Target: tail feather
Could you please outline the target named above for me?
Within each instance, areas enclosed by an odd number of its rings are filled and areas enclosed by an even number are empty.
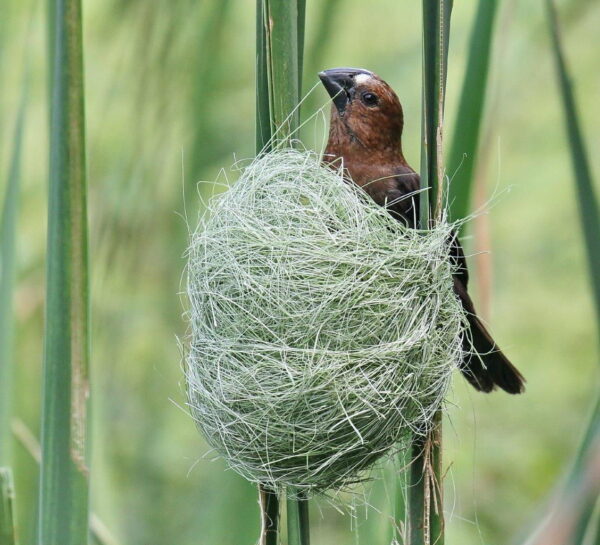
[[[478,389],[484,392],[490,392],[497,386],[509,393],[514,394],[522,393],[524,389],[524,379],[521,374],[502,352],[495,343],[479,319],[475,314],[468,317],[470,335],[466,334],[464,339],[465,359],[461,370],[467,379]]]
[[[523,393],[525,379],[499,348],[483,324],[477,316],[471,299],[461,282],[456,277],[454,283],[455,290],[466,310],[469,329],[465,334],[463,340],[463,345],[465,356],[461,370],[467,380],[478,390],[484,392],[490,392],[499,387],[511,394]]]

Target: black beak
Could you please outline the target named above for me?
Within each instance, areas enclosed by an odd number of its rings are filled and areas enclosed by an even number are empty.
[[[319,77],[324,85],[340,115],[343,115],[347,106],[352,100],[354,96],[355,77],[360,74],[371,75],[373,74],[365,69],[347,68],[335,68],[320,72]]]

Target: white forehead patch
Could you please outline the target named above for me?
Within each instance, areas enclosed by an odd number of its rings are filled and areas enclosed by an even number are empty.
[[[362,84],[366,83],[372,76],[369,74],[363,73],[359,73],[361,74],[356,75],[354,79],[355,83],[359,85]]]

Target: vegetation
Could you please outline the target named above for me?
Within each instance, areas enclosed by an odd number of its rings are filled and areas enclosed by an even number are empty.
[[[48,235],[43,404],[42,415],[42,457],[40,478],[39,541],[45,545],[74,545],[87,542],[89,530],[88,497],[89,463],[87,446],[89,389],[88,367],[89,347],[87,223],[83,66],[81,14],[81,0],[57,0],[52,3],[49,15],[54,22],[51,28],[51,40],[54,45],[51,51],[50,64],[52,71],[50,101],[50,181],[48,211]]]
[[[206,453],[186,412],[179,364],[181,356],[173,334],[185,334],[179,299],[186,218],[195,224],[198,204],[188,198],[200,180],[227,181],[219,169],[254,154],[255,60],[254,5],[217,0],[160,2],[87,0],[84,5],[86,102],[89,196],[93,356],[91,500],[93,509],[120,543],[254,544],[261,530],[256,490]],[[600,146],[596,33],[600,20],[600,5],[588,0],[564,0],[557,5],[562,34],[560,73],[563,96],[553,90],[554,75],[546,32],[545,2],[498,2],[484,20],[473,3],[454,3],[444,124],[450,145],[447,175],[472,179],[464,154],[476,161],[479,137],[462,132],[466,126],[489,136],[490,158],[482,184],[492,202],[490,222],[494,278],[491,323],[495,336],[528,378],[527,393],[517,399],[474,394],[457,375],[444,428],[445,543],[501,543],[529,535],[540,507],[568,466],[570,477],[556,502],[581,507],[573,535],[593,536],[595,491],[579,487],[592,481],[584,478],[597,427],[597,412],[586,435],[586,414],[596,399],[598,383],[595,307],[588,280],[596,247],[590,219],[598,216],[590,194],[597,191],[592,174],[600,167],[598,154],[581,155]],[[55,289],[65,273],[78,274],[84,286],[83,169],[74,174],[61,159],[57,118],[49,140],[53,147],[50,234],[78,224],[67,221],[69,209],[79,217],[79,228],[59,235],[73,246],[51,245],[46,256],[48,80],[52,79],[55,117],[60,96],[61,71],[47,71],[48,54],[64,69],[73,57],[60,55],[62,40],[46,40],[45,33],[66,36],[64,26],[42,9],[34,11],[31,36],[25,40],[34,2],[7,0],[0,7],[0,121],[0,164],[8,166],[16,148],[15,131],[23,89],[23,52],[27,47],[33,68],[24,121],[20,204],[7,199],[8,214],[17,222],[14,261],[3,242],[1,272],[16,271],[2,336],[14,322],[14,360],[13,424],[23,422],[50,452],[53,435],[68,455],[70,420],[71,347],[74,330],[84,334],[86,320],[68,321],[72,293],[85,308],[85,291]],[[383,75],[399,93],[406,113],[405,152],[412,165],[418,164],[421,91],[421,24],[415,4],[384,0],[379,4],[332,1],[306,5],[306,67],[301,88],[310,89],[316,81],[315,70],[344,65],[363,66]],[[310,502],[312,544],[390,542],[392,516],[401,521],[404,508],[403,483],[392,483],[392,467],[384,467],[387,479],[364,491],[364,498],[345,498],[357,505],[351,518],[326,502]],[[42,531],[64,533],[58,542],[67,544],[84,533],[86,483],[69,459],[48,457],[42,479]],[[37,543],[38,469],[25,447],[31,440],[19,423],[10,461],[15,479],[20,545]],[[66,474],[82,499],[67,515],[81,522],[51,529],[51,510],[68,504],[53,502],[49,475]],[[475,49],[489,47],[488,76],[468,84]],[[60,400],[56,413],[41,405],[44,312],[49,330],[46,354],[46,399]],[[302,129],[303,141],[318,148],[323,142],[325,123],[319,118]],[[307,505],[301,504],[288,526],[296,540]],[[80,129],[70,142],[82,166],[83,143]],[[71,0],[52,0],[50,14],[77,5]],[[479,100],[461,99],[474,110],[469,117],[459,97],[478,89]],[[324,104],[329,101],[319,88],[306,104]],[[298,44],[304,9],[298,4],[295,27]],[[0,195],[6,195],[14,176],[0,178]],[[488,24],[503,47],[477,41],[489,39]],[[562,110],[568,113],[568,147],[562,129]],[[203,199],[219,187],[200,184]],[[579,193],[573,193],[572,166],[576,166]],[[71,187],[70,200],[61,201],[60,187]],[[8,385],[3,369],[0,393],[3,402]],[[294,47],[299,76],[301,46]],[[277,107],[284,113],[299,97]],[[3,222],[2,241],[12,238]],[[46,261],[51,265],[44,293]],[[6,446],[6,418],[0,441]],[[586,498],[584,504],[570,503],[574,497]],[[58,203],[70,204],[61,216]],[[585,225],[587,246],[578,225]],[[307,106],[300,120],[313,113]],[[77,68],[68,77],[82,77]]]

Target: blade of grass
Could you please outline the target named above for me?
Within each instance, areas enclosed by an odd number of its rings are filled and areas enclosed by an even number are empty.
[[[598,472],[598,461],[600,457],[600,396],[596,401],[589,420],[588,426],[571,466],[568,476],[548,508],[543,521],[531,535],[520,540],[528,545],[546,545],[550,542],[554,545],[567,545],[588,543],[583,539],[589,532],[593,535],[598,530],[589,526],[596,523],[594,519],[594,509],[600,495],[600,476]]]
[[[4,71],[6,51],[7,36],[8,22],[11,16],[10,11],[11,5],[7,2],[3,2],[0,6],[0,81],[4,82]],[[4,109],[0,107],[0,126],[4,126]]]
[[[55,21],[56,0],[45,0],[46,18],[46,44],[48,59],[55,59],[55,40],[54,38],[56,34]],[[54,71],[51,63],[50,62],[46,74],[46,82],[48,94],[48,102],[52,102],[52,95]],[[51,123],[51,110],[49,107],[48,112],[48,122]]]
[[[418,436],[413,439],[411,455],[412,459],[408,477],[409,481],[408,506],[409,545],[444,545],[444,530],[442,472],[442,413],[439,409],[434,416],[431,430],[426,437]]]
[[[15,524],[16,520],[14,504],[15,502],[15,495],[12,474],[11,470],[7,467],[0,467],[0,545],[17,545],[17,534]]]
[[[598,336],[600,340],[600,243],[600,216],[597,197],[594,190],[591,169],[581,128],[578,111],[568,69],[563,51],[555,5],[552,0],[546,0],[547,16],[551,37],[552,49],[562,101],[569,147],[571,156],[579,208],[579,215],[585,243],[597,317]]]
[[[267,34],[269,41],[268,51],[270,63],[271,101],[271,118],[277,139],[283,142],[289,141],[298,129],[300,117],[298,106],[301,97],[305,15],[305,0],[298,0],[287,2],[279,2],[272,0],[268,1],[269,25]],[[308,501],[300,497],[296,490],[288,491],[287,506],[288,545],[309,545],[309,532]]]
[[[452,178],[452,183],[449,188],[450,194],[450,216],[452,220],[462,219],[468,215],[478,151],[487,87],[490,55],[494,24],[498,4],[498,0],[480,0],[470,36],[466,71],[463,81],[458,110],[457,118],[455,122],[448,161],[448,172]]]
[[[569,72],[562,46],[557,12],[553,0],[546,0],[547,17],[551,38],[552,49],[563,108],[579,208],[579,212],[586,250],[588,266],[594,298],[597,324],[598,340],[600,340],[600,244],[600,213],[591,172],[591,168],[581,127],[578,110]],[[600,435],[600,395],[599,393],[587,430],[576,455],[575,460],[567,482],[567,494],[585,474],[584,460],[588,458]],[[593,506],[589,504],[582,509],[576,530],[585,533],[592,518]],[[593,492],[597,496],[600,492],[597,487]]]
[[[600,238],[600,217],[597,198],[595,194],[590,165],[581,128],[577,106],[561,41],[557,12],[553,0],[546,0],[547,21],[550,33],[552,50],[563,108],[579,207],[579,213],[585,244],[595,306],[597,322],[598,339],[600,340],[600,247],[597,242]],[[534,532],[534,536],[525,540],[529,544],[538,544],[547,543],[550,539],[559,544],[581,543],[584,535],[595,530],[589,527],[593,520],[594,506],[600,492],[600,482],[597,478],[597,462],[600,451],[600,395],[597,395],[593,411],[582,440],[575,454],[572,465],[564,484],[556,495],[559,497],[558,506],[549,509],[550,513]],[[555,513],[561,514],[562,518],[557,526]]]
[[[11,427],[13,435],[24,449],[39,466],[42,458],[41,447],[35,435],[22,420],[18,418],[13,418]],[[118,545],[120,543],[101,518],[92,511],[90,514],[90,531],[95,541],[101,545]]]
[[[288,545],[310,545],[309,526],[309,519],[308,500],[301,495],[301,493],[295,490],[288,491],[287,506],[287,518],[288,540]]]
[[[10,427],[10,421],[12,416],[13,382],[14,369],[13,340],[14,335],[13,296],[16,266],[15,259],[16,226],[19,201],[21,170],[21,156],[27,97],[27,82],[25,82],[16,120],[13,143],[13,147],[0,224],[0,465],[9,465],[11,460],[12,438]]]
[[[600,542],[600,490],[596,490],[594,496],[588,499],[588,504],[587,508],[582,509],[583,514],[577,522],[575,536],[575,542],[584,545],[598,545]]]
[[[89,395],[88,370],[88,303],[87,209],[86,205],[83,70],[81,7],[80,0],[53,0],[54,14],[53,37],[51,121],[50,134],[50,177],[48,223],[47,286],[43,406],[42,413],[42,461],[40,481],[40,503],[38,537],[40,545],[82,545],[88,540],[88,499],[87,431]]]
[[[423,0],[423,76],[421,170],[421,197],[420,226],[426,228],[441,217],[444,175],[443,156],[443,121],[450,23],[453,0]],[[442,414],[440,408],[433,419],[432,428],[427,437],[415,436],[412,447],[412,461],[409,477],[409,527],[410,545],[444,545],[444,532],[441,449],[442,445]]]

